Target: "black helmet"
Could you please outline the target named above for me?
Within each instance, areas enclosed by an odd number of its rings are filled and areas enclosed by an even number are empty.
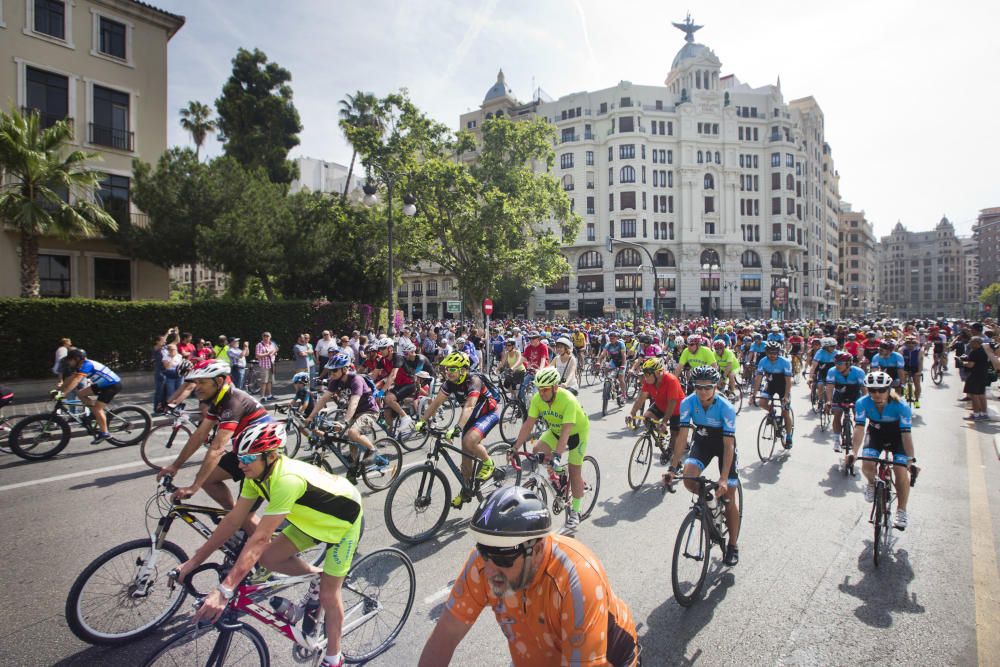
[[[72,347],[67,352],[67,358],[76,359],[84,359],[88,356],[84,349],[80,348]]]
[[[780,342],[772,340],[773,341],[768,341],[765,345],[765,352],[781,352],[782,348],[782,344]]]
[[[708,381],[716,385],[720,380],[721,376],[718,370],[711,366],[701,366],[693,369],[690,376],[692,383],[702,381]]]
[[[476,511],[472,519],[471,530],[478,544],[489,547],[504,548],[515,547],[534,539],[542,538],[551,531],[551,517],[545,502],[533,491],[517,486],[507,486],[493,492]]]

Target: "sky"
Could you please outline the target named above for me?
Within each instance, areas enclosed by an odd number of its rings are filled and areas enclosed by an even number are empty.
[[[755,87],[781,81],[785,101],[812,95],[824,110],[827,142],[831,144],[843,199],[866,213],[878,236],[887,235],[898,220],[912,231],[932,229],[945,214],[962,234],[969,234],[980,209],[1000,204],[1000,38],[1000,3],[981,0],[928,1],[750,2],[731,0],[684,4],[660,0],[425,0],[346,2],[311,0],[149,0],[188,19],[169,44],[170,145],[193,145],[179,124],[179,109],[194,99],[213,105],[231,71],[231,60],[239,47],[257,48],[291,72],[294,100],[304,127],[292,156],[306,156],[347,164],[352,154],[337,125],[338,101],[360,89],[381,96],[405,86],[414,102],[431,116],[457,130],[459,114],[478,107],[501,66],[518,99],[529,100],[534,83],[555,99],[572,92],[603,89],[624,80],[643,85],[662,85],[674,56],[683,45],[683,34],[669,24],[682,21],[688,11],[703,28],[695,36],[722,60],[722,70]],[[211,138],[206,148],[209,155],[221,153],[221,146]]]

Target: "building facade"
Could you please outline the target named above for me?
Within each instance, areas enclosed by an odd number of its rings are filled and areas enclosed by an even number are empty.
[[[992,207],[981,210],[973,229],[973,235],[978,245],[978,251],[979,289],[981,290],[993,283],[1000,282],[1000,207]]]
[[[812,98],[785,103],[780,84],[753,87],[721,72],[721,62],[711,49],[693,40],[698,27],[689,20],[673,24],[685,34],[685,42],[672,63],[662,86],[637,85],[627,81],[603,90],[574,93],[552,101],[538,94],[528,103],[519,102],[501,72],[478,109],[460,116],[460,126],[476,134],[484,121],[493,117],[544,118],[557,129],[555,174],[583,221],[577,238],[563,247],[571,272],[552,285],[536,289],[527,309],[530,316],[631,316],[637,310],[681,316],[709,313],[750,317],[836,315],[840,307],[824,295],[838,281],[837,218],[839,199],[830,149],[824,140],[822,111]],[[605,250],[610,237],[613,252]]]
[[[839,271],[841,278],[841,314],[845,317],[859,318],[877,311],[878,284],[879,276],[876,252],[876,239],[871,222],[866,219],[864,211],[853,211],[850,204],[842,201],[839,216]]]
[[[976,236],[960,238],[962,246],[964,270],[963,281],[962,315],[966,317],[975,317],[979,315],[981,307],[978,297],[981,291],[981,278],[979,269],[980,257],[979,243]]]
[[[98,197],[115,218],[141,224],[144,216],[131,204],[132,159],[155,162],[167,145],[167,42],[183,25],[185,19],[134,0],[0,0],[0,96],[5,107],[38,114],[45,127],[65,119],[74,130],[72,148],[99,154],[101,160],[91,165],[105,174]],[[102,238],[67,240],[45,237],[40,241],[39,268],[42,296],[129,299],[166,299],[169,295],[168,270],[121,255],[113,244]],[[19,234],[7,227],[0,235],[0,296],[20,295]]]
[[[330,162],[308,157],[299,157],[294,159],[299,171],[299,176],[290,184],[290,192],[294,193],[307,189],[313,192],[336,193],[343,193],[350,167],[334,162]],[[356,162],[350,176],[351,184],[347,194],[354,198],[359,198],[362,184],[363,168],[360,162]]]
[[[899,221],[889,236],[882,238],[881,284],[879,301],[883,311],[889,316],[903,318],[958,316],[961,312],[964,287],[965,260],[962,241],[956,236],[953,224],[944,216],[933,231],[909,232]]]

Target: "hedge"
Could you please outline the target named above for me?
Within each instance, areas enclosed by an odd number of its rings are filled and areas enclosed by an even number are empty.
[[[298,333],[311,332],[315,343],[323,329],[329,329],[336,334],[364,328],[366,324],[385,324],[385,311],[350,303],[210,299],[191,302],[169,302],[153,301],[135,302],[83,299],[0,299],[0,344],[4,352],[0,357],[0,379],[42,378],[50,374],[55,350],[61,338],[67,337],[88,351],[88,356],[121,371],[149,369],[152,337],[174,326],[215,343],[219,335],[238,336],[254,345],[263,331],[270,331],[279,348],[279,358],[289,358]]]

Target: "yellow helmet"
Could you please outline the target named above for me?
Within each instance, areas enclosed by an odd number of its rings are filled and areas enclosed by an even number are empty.
[[[663,370],[663,361],[658,357],[650,357],[643,362],[641,367],[642,371],[653,371],[657,372]]]
[[[471,367],[471,362],[469,356],[463,352],[453,352],[440,362],[440,366],[447,368],[454,368]]]

